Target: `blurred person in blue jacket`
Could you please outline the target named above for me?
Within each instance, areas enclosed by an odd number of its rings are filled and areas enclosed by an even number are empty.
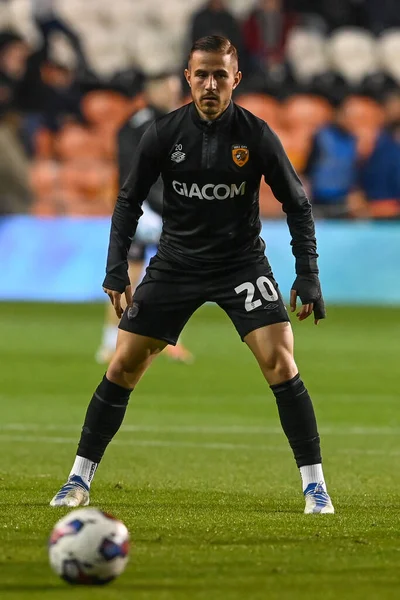
[[[357,157],[357,140],[348,130],[345,112],[347,106],[342,103],[337,112],[336,121],[325,126],[318,130],[314,137],[310,154],[304,172],[309,185],[314,215],[318,218],[345,218],[353,213],[353,205],[359,205],[354,200],[356,193],[357,169],[356,165]]]
[[[400,145],[391,134],[389,130],[383,129],[376,131],[367,129],[359,143],[358,186],[364,198],[365,215],[373,219],[400,219]]]

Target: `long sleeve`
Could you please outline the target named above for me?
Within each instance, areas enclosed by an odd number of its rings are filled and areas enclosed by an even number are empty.
[[[132,151],[133,161],[129,175],[122,186],[117,199],[112,218],[105,280],[102,286],[122,293],[129,282],[128,271],[127,254],[134,235],[136,231],[138,221],[142,213],[141,206],[147,196],[152,185],[160,174],[160,154],[156,126],[154,122],[142,137],[138,147]]]
[[[282,205],[283,210],[287,216],[287,221],[292,240],[291,242],[293,254],[296,260],[296,274],[318,273],[315,229],[311,206],[301,182],[289,160],[277,136],[264,124],[260,145],[260,153],[265,181],[270,186],[275,197]]]

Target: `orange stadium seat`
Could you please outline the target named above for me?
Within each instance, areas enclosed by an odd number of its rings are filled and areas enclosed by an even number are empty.
[[[235,100],[237,104],[250,111],[258,117],[264,120],[274,129],[279,127],[281,120],[281,106],[277,100],[265,94],[260,94],[250,93],[241,95]]]
[[[98,142],[98,137],[86,127],[72,123],[64,126],[62,130],[57,134],[55,141],[55,155],[61,160],[80,160],[98,158],[102,157],[104,150]]]
[[[60,172],[60,197],[64,208],[64,212],[69,215],[109,215],[112,211],[113,205],[116,194],[116,185],[117,179],[115,166],[112,163],[96,160],[90,161],[66,161],[62,166]]]
[[[352,133],[356,135],[360,130],[364,130],[367,127],[378,129],[384,124],[384,112],[382,108],[377,102],[370,98],[366,97],[353,95],[348,97],[345,101],[343,107],[343,115],[346,125]]]
[[[286,100],[283,105],[283,117],[285,127],[291,130],[300,129],[308,129],[311,135],[320,127],[332,120],[334,112],[333,108],[328,101],[321,97],[304,94],[299,94],[291,97]]]
[[[49,159],[53,157],[54,153],[54,139],[55,141],[54,133],[45,127],[41,127],[35,132],[33,141],[34,147],[34,153],[36,158]]]
[[[30,166],[30,184],[35,197],[35,201],[32,210],[32,214],[43,216],[52,216],[56,215],[58,211],[57,204],[57,193],[59,185],[59,167],[57,163],[51,160],[34,160]]]
[[[333,107],[323,98],[316,96],[305,94],[299,94],[289,98],[283,103],[282,110],[282,129],[277,132],[286,151],[292,163],[297,171],[301,173],[304,169],[311,146],[312,138],[316,130],[332,120],[334,113]]]
[[[261,217],[266,218],[279,218],[283,216],[282,209],[282,205],[278,202],[274,196],[270,187],[265,183],[264,179],[262,179],[260,187],[259,202],[260,200],[260,213]]]
[[[309,153],[311,149],[312,136],[308,127],[299,127],[298,128],[277,130],[276,132],[292,164],[297,172],[302,173],[304,170]]]
[[[125,121],[132,111],[131,107],[131,103],[126,97],[119,93],[105,90],[87,92],[81,101],[81,106],[83,114],[89,123],[97,127],[106,128],[117,130]]]

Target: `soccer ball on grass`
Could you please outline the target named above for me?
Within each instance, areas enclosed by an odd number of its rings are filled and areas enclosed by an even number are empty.
[[[129,532],[124,524],[110,515],[96,508],[82,508],[72,511],[57,522],[51,533],[49,541],[49,558],[52,569],[62,578],[70,584],[85,585],[102,585],[108,583],[120,575],[124,570],[128,561],[129,545]]]

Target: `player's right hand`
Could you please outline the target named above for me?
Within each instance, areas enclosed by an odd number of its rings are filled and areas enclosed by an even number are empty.
[[[103,291],[108,295],[111,302],[113,306],[117,316],[120,320],[124,311],[123,310],[121,305],[121,301],[122,295],[120,292],[103,287]],[[131,285],[127,285],[125,289],[125,296],[127,307],[131,306],[132,302],[132,292]]]

